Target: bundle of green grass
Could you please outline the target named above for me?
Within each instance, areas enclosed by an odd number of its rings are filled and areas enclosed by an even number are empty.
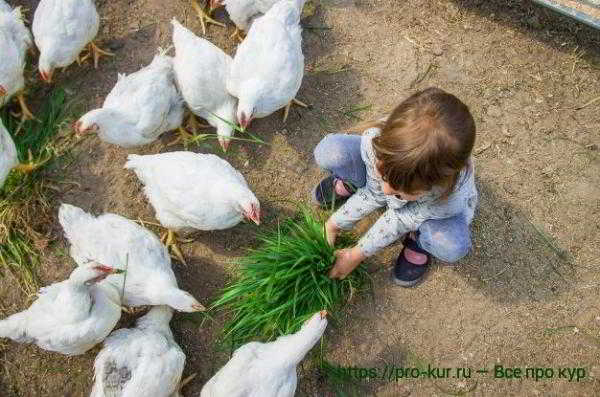
[[[323,222],[316,214],[306,208],[302,208],[300,216],[286,220],[275,230],[259,236],[260,247],[249,251],[238,263],[240,267],[240,278],[225,289],[223,295],[213,304],[213,308],[224,309],[231,313],[231,318],[224,328],[224,340],[231,340],[234,346],[253,340],[269,341],[277,337],[298,331],[304,322],[316,312],[324,309],[333,314],[366,280],[368,276],[365,266],[361,265],[343,280],[333,280],[327,276],[335,260],[334,250],[353,246],[357,239],[349,234],[342,234],[338,239],[335,248],[330,246],[326,240]]]

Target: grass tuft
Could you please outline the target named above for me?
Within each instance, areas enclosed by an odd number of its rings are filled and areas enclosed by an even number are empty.
[[[4,186],[0,188],[0,276],[4,276],[6,272],[12,273],[20,282],[21,288],[28,293],[34,292],[38,286],[35,269],[40,261],[40,251],[48,242],[44,235],[52,222],[51,209],[51,186],[42,172],[52,165],[54,160],[66,153],[74,142],[60,134],[67,121],[70,105],[66,100],[66,93],[61,89],[55,89],[49,96],[37,115],[38,120],[21,122],[11,116],[5,108],[0,113],[3,123],[11,135],[17,148],[19,160],[22,164],[40,164],[36,169],[28,173],[13,170],[6,180]]]
[[[298,218],[285,220],[276,230],[259,235],[260,247],[249,251],[247,255],[239,260],[240,276],[237,281],[226,287],[221,297],[212,305],[212,309],[220,309],[228,311],[233,317],[225,324],[223,332],[224,340],[231,340],[234,347],[252,340],[270,341],[279,336],[297,332],[303,323],[316,312],[326,308],[335,319],[335,311],[353,295],[354,291],[361,287],[368,276],[365,265],[361,265],[343,280],[333,280],[328,277],[328,273],[335,261],[334,250],[348,247],[356,244],[356,238],[349,234],[342,234],[338,239],[335,249],[326,242],[323,222],[317,215],[307,208],[302,208]]]

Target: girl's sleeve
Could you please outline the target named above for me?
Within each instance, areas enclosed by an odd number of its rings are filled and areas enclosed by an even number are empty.
[[[366,170],[366,185],[358,190],[348,199],[346,203],[335,212],[332,216],[333,221],[341,230],[349,230],[361,219],[377,209],[386,205],[385,197],[381,191],[380,184],[377,179],[374,168],[375,160],[371,142],[372,137],[378,134],[378,130],[372,129],[365,131],[361,144],[361,156],[365,164]]]
[[[367,186],[359,189],[347,200],[345,204],[336,211],[331,217],[333,221],[340,229],[345,230],[352,229],[355,223],[375,210],[384,206],[386,201],[379,200],[370,190]]]
[[[451,197],[447,200],[441,201],[411,202],[401,208],[395,209],[388,209],[377,221],[359,241],[358,246],[362,253],[367,257],[372,256],[380,250],[395,242],[406,233],[418,230],[422,223],[430,219],[442,219],[451,217],[460,213],[464,210],[464,203],[461,197]]]

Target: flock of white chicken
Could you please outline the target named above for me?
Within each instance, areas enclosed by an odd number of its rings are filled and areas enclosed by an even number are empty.
[[[217,230],[233,227],[245,218],[260,224],[260,204],[241,174],[226,161],[215,155],[181,151],[152,155],[130,155],[125,167],[134,171],[145,186],[145,193],[159,221],[168,231],[162,241],[144,227],[122,216],[108,213],[96,217],[75,206],[61,204],[58,219],[71,246],[70,253],[78,265],[68,279],[41,289],[36,300],[28,309],[0,321],[0,336],[24,343],[33,343],[43,349],[69,355],[83,354],[99,343],[105,342],[95,361],[95,381],[91,396],[178,396],[186,356],[174,340],[169,325],[173,311],[192,312],[206,310],[191,294],[178,288],[168,248],[185,264],[174,233],[198,230]],[[160,50],[149,66],[127,76],[121,75],[101,107],[84,114],[74,125],[78,134],[94,130],[103,141],[125,147],[133,147],[151,143],[164,132],[179,128],[182,134],[188,134],[181,128],[185,106],[216,128],[220,145],[226,151],[237,123],[243,131],[256,118],[264,117],[285,107],[285,118],[302,81],[304,65],[301,43],[300,17],[305,0],[210,0],[211,9],[224,5],[239,30],[248,31],[233,58],[206,40],[197,36],[173,18],[174,58]],[[32,24],[33,38],[23,22],[21,11],[0,0],[0,106],[5,105],[14,95],[21,104],[23,118],[33,118],[23,97],[25,58],[34,41],[39,51],[39,73],[44,81],[51,83],[55,68],[63,68],[92,56],[97,67],[100,55],[113,55],[94,45],[100,19],[92,0],[40,0]],[[249,343],[236,350],[231,359],[202,389],[201,397],[238,396],[293,396],[296,388],[296,366],[322,335],[327,324],[325,312],[316,313],[296,334],[284,336],[271,343]],[[14,142],[0,120],[0,188],[12,168],[27,170],[28,166],[19,164]],[[154,306],[130,329],[113,330],[120,318],[122,309],[146,305]],[[194,2],[203,20],[214,21]]]

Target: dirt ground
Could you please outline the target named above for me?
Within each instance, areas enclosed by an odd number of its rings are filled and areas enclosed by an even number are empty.
[[[325,358],[338,366],[371,368],[400,367],[471,367],[472,378],[375,380],[359,384],[357,395],[396,396],[474,395],[479,396],[600,396],[600,268],[598,248],[600,244],[600,102],[589,103],[600,95],[600,33],[528,3],[514,0],[322,0],[315,15],[304,21],[303,45],[307,70],[298,98],[313,105],[311,110],[295,108],[284,126],[281,112],[254,122],[251,129],[269,145],[235,142],[224,157],[243,173],[265,209],[267,227],[294,209],[286,200],[305,201],[321,173],[312,162],[312,150],[325,134],[348,128],[359,120],[382,115],[416,89],[437,85],[457,95],[471,107],[479,129],[475,152],[480,205],[473,227],[474,251],[455,267],[436,265],[425,283],[414,289],[397,288],[389,280],[389,270],[400,248],[393,246],[372,260],[374,291],[355,298],[342,314],[340,323],[327,329]],[[100,105],[120,73],[130,73],[149,63],[158,46],[169,47],[172,16],[201,35],[200,23],[186,0],[98,0],[102,23],[99,41],[117,53],[117,58],[101,61],[99,69],[73,67],[56,77],[88,110]],[[164,146],[173,138],[168,133],[160,142],[135,150],[127,151],[90,138],[78,145],[74,163],[58,171],[63,178],[81,185],[66,184],[56,203],[67,202],[96,213],[107,212],[153,221],[153,213],[134,175],[122,168],[128,153],[154,153],[182,149]],[[90,392],[96,350],[71,358],[3,340],[0,346],[0,396],[85,396]],[[173,264],[181,285],[206,304],[216,297],[227,281],[231,261],[254,243],[255,226],[244,224],[228,231],[198,234],[194,242],[183,247],[189,265]],[[196,318],[176,314],[171,326],[187,357],[185,375],[198,374],[183,391],[184,396],[194,396],[229,356],[214,344],[224,318],[217,317],[200,325]],[[65,278],[74,266],[57,222],[40,271],[43,285]],[[299,371],[298,396],[333,396],[335,391],[308,359]],[[554,379],[494,379],[494,366],[554,368]],[[0,279],[3,317],[27,306],[31,299],[14,287],[15,279]],[[229,36],[234,29],[222,11],[216,17],[229,24],[227,30],[210,26],[207,37],[232,55],[236,48]],[[558,378],[558,367],[585,367],[585,377],[578,382]],[[192,150],[219,153],[215,141]],[[31,20],[37,1],[12,1],[29,7]],[[123,318],[122,326],[132,325],[134,318]],[[489,374],[474,373],[478,369],[489,369]]]

